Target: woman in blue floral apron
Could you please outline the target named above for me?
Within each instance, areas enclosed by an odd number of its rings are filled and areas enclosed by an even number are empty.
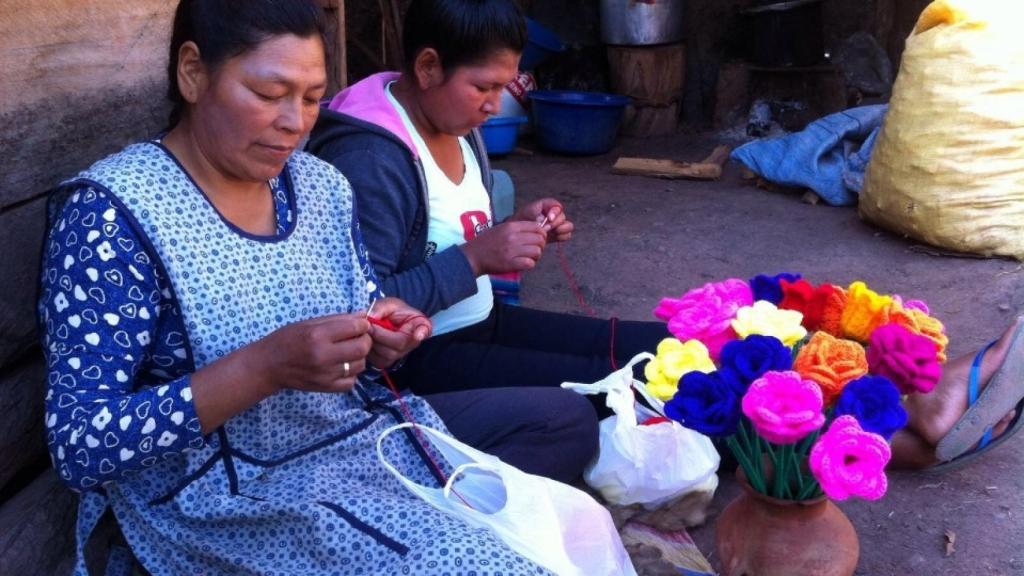
[[[360,239],[349,184],[332,166],[296,150],[315,121],[326,84],[320,9],[310,0],[183,0],[177,11],[171,50],[171,99],[177,103],[169,131],[158,139],[135,144],[101,161],[63,185],[51,204],[51,227],[43,266],[40,314],[49,369],[46,424],[53,463],[62,479],[82,494],[78,524],[79,572],[84,571],[82,548],[101,515],[110,507],[137,558],[152,574],[541,574],[545,571],[512,551],[489,531],[472,528],[411,495],[379,462],[373,446],[381,431],[408,418],[444,430],[445,424],[426,400],[409,394],[399,402],[386,388],[359,374],[388,367],[430,334],[430,321],[403,302],[380,295]],[[395,434],[385,446],[387,459],[414,481],[436,486],[447,470],[442,459],[427,453],[412,434]],[[370,303],[373,317],[398,326],[392,331],[368,322]],[[555,445],[577,432],[548,435]]]

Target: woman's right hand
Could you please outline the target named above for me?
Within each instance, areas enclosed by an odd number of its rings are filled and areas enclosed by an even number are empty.
[[[353,389],[357,375],[366,368],[366,358],[371,348],[370,325],[364,313],[331,315],[307,320],[281,327],[263,338],[238,350],[200,369],[191,376],[192,395],[203,435],[210,433],[229,419],[282,389],[292,389],[319,392],[348,392]]]
[[[284,388],[320,392],[349,392],[354,386],[357,375],[365,370],[367,357],[372,345],[370,326],[364,314],[336,314],[299,322],[282,327],[260,340],[254,347],[256,362],[260,365],[270,393]]]
[[[515,272],[528,270],[534,268],[542,255],[546,242],[545,232],[537,221],[509,221],[486,230],[460,246],[466,256],[475,275]]]

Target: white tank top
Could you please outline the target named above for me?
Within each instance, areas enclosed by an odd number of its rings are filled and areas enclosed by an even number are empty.
[[[400,116],[416,147],[425,175],[428,191],[428,223],[427,258],[454,245],[461,245],[492,226],[490,199],[483,183],[480,166],[468,142],[462,137],[458,138],[462,153],[465,169],[461,183],[456,184],[441,170],[401,104],[394,97],[391,90],[393,83],[388,85],[386,92],[389,100]],[[487,318],[493,307],[493,296],[489,276],[485,274],[477,278],[477,293],[432,316],[434,335],[450,332],[480,322]]]

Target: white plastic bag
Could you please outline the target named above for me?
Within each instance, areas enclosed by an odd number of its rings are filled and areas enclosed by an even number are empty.
[[[432,428],[406,423],[394,426],[382,432],[377,442],[378,455],[383,465],[413,493],[440,510],[455,516],[472,525],[489,529],[517,553],[561,576],[635,576],[636,572],[607,510],[586,493],[560,482],[523,472],[492,456],[476,450]],[[429,488],[409,480],[387,461],[382,448],[384,439],[395,431],[412,426],[429,438],[432,444],[455,468],[444,488]]]
[[[633,366],[639,362],[653,359],[654,355],[643,353],[632,359],[629,364],[600,381],[592,384],[563,383],[562,387],[584,394],[607,394],[606,405],[616,413],[600,422],[598,455],[586,468],[584,478],[588,485],[598,491],[607,502],[617,505],[641,504],[649,510],[694,491],[714,492],[717,487],[717,470],[721,459],[710,439],[673,421],[644,426],[639,424],[654,416],[663,416],[663,403],[647,393],[644,384],[633,379]],[[642,394],[655,410],[649,410],[635,402],[634,389]]]

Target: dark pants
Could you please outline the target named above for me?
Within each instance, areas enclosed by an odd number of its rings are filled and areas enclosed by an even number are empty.
[[[658,343],[670,335],[664,322],[618,321],[614,323],[615,340],[612,344],[612,321],[512,306],[495,301],[495,308],[487,319],[474,325],[429,339],[410,354],[404,366],[395,373],[396,383],[420,395],[480,388],[497,388],[526,386],[557,387],[563,382],[591,383],[600,380],[613,371],[611,352],[614,347],[615,366],[621,367],[639,352],[655,352]]]
[[[393,374],[397,385],[421,395],[431,404],[456,438],[474,447],[497,456],[524,471],[568,482],[577,479],[597,450],[598,418],[609,414],[602,397],[586,397],[559,387],[562,382],[597,382],[613,371],[611,356],[613,327],[611,321],[511,306],[496,302],[494,312],[482,323],[429,339],[410,355],[403,366]],[[618,321],[614,323],[615,366],[624,366],[637,352],[654,352],[659,341],[670,336],[663,322]]]
[[[526,472],[568,482],[576,480],[596,453],[598,446],[598,429],[596,413],[588,401],[577,393],[556,388],[517,387],[473,390],[427,395],[423,397],[439,415],[455,438],[479,450],[489,453]]]

